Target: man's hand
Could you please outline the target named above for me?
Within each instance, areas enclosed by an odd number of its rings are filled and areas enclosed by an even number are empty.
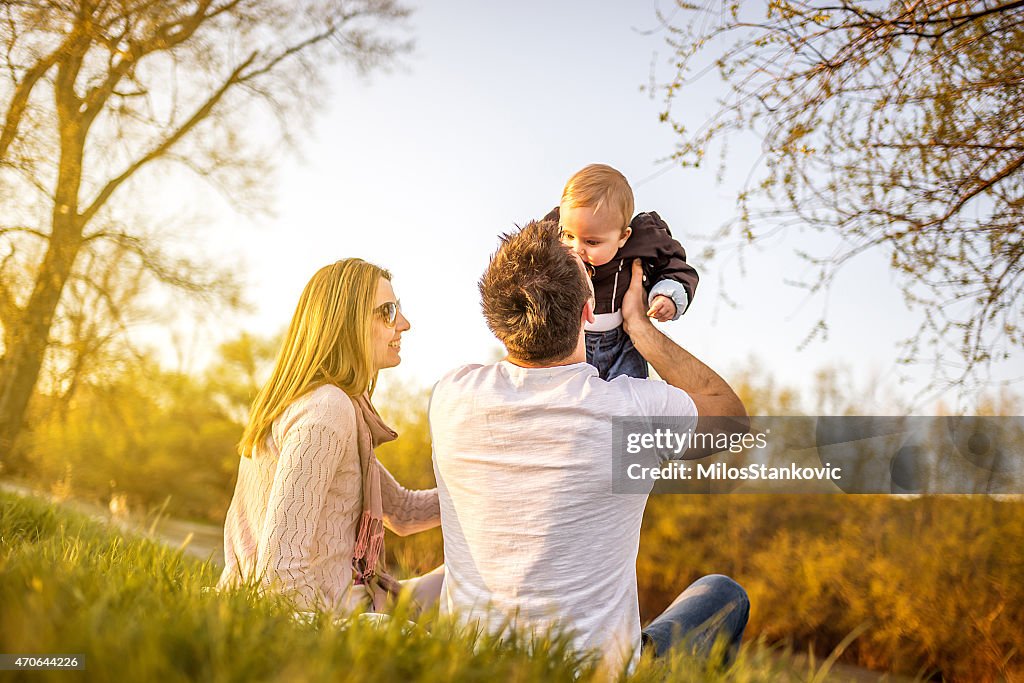
[[[674,301],[669,297],[660,294],[655,296],[651,303],[651,306],[646,315],[661,322],[672,320],[675,316],[676,312],[676,307]]]
[[[634,259],[632,265],[632,272],[630,285],[624,297],[621,309],[623,317],[623,328],[631,336],[644,326],[654,327],[647,315],[647,308],[645,304],[645,297],[642,283],[643,279],[643,272],[641,263],[639,259]]]
[[[643,275],[639,259],[633,262],[632,280],[622,304],[623,326],[636,348],[666,383],[688,392],[696,407],[698,416],[697,432],[723,435],[744,434],[749,431],[749,420],[742,402],[730,386],[714,371],[655,328],[646,312],[642,282]],[[696,448],[691,445],[684,457],[688,459],[701,457],[720,450],[712,447]]]

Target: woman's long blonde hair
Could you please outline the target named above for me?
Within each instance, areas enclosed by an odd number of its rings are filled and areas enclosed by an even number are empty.
[[[272,375],[257,395],[252,406],[248,423],[238,447],[241,456],[251,456],[254,448],[264,442],[274,421],[291,402],[313,389],[328,384],[337,386],[351,397],[373,391],[377,375],[373,360],[371,324],[378,282],[382,277],[390,281],[392,275],[386,270],[356,257],[338,261],[322,268],[310,279],[303,291],[276,359]]]

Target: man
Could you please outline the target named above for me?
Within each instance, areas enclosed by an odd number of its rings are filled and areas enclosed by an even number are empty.
[[[559,243],[557,223],[531,223],[503,240],[479,284],[486,323],[507,349],[507,358],[493,365],[467,365],[444,376],[435,387],[429,411],[442,520],[446,573],[440,608],[500,626],[505,620],[531,628],[559,627],[572,633],[577,650],[598,652],[611,672],[621,671],[640,652],[641,636],[635,569],[641,521],[648,494],[613,494],[612,417],[678,416],[690,429],[746,431],[746,413],[737,396],[717,374],[655,329],[646,316],[638,263],[622,309],[625,329],[640,352],[667,382],[621,377],[605,382],[586,361],[583,325],[593,319],[594,300],[589,278],[579,258]],[[733,580],[715,574],[696,581],[643,633],[643,642],[662,654],[683,635],[696,651],[706,655],[718,634],[737,647],[748,617],[747,594]],[[731,428],[707,419],[713,416],[736,416]]]

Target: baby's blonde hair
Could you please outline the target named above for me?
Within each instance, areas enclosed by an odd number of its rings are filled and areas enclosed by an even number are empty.
[[[564,186],[560,205],[571,207],[592,207],[596,213],[607,201],[609,209],[621,212],[623,233],[632,219],[634,208],[634,199],[632,191],[626,178],[617,170],[605,164],[590,164],[573,175]]]
[[[352,397],[374,390],[377,372],[373,362],[371,326],[379,278],[392,279],[387,270],[357,258],[349,258],[331,264],[318,270],[304,288],[276,359],[271,377],[259,392],[252,406],[248,423],[238,447],[241,456],[251,456],[253,449],[264,442],[274,421],[290,403],[309,391],[327,384],[336,386]]]

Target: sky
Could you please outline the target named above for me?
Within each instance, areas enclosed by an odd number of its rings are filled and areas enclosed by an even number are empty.
[[[286,326],[303,285],[318,268],[340,258],[358,256],[388,268],[412,328],[403,338],[403,364],[393,372],[400,381],[427,387],[448,370],[463,363],[494,361],[501,349],[482,321],[476,284],[501,234],[556,206],[567,177],[588,163],[608,163],[623,172],[633,185],[637,210],[657,210],[686,248],[702,279],[692,306],[681,319],[658,327],[725,377],[753,366],[784,384],[807,390],[821,367],[847,368],[851,392],[872,393],[883,407],[895,396],[912,396],[926,386],[930,369],[897,367],[898,343],[914,331],[921,315],[906,307],[883,253],[864,254],[845,266],[827,296],[812,295],[785,282],[813,274],[794,250],[829,251],[833,243],[815,233],[794,230],[746,254],[742,269],[733,244],[715,244],[722,256],[705,263],[699,258],[707,237],[734,215],[736,193],[761,152],[756,138],[749,136],[732,145],[727,174],[718,183],[715,164],[688,170],[666,163],[677,141],[672,129],[658,120],[663,100],[641,89],[652,80],[672,77],[671,53],[651,2],[482,3],[447,0],[414,6],[408,28],[416,47],[390,70],[363,77],[343,65],[332,68],[326,96],[296,154],[284,158],[273,180],[273,217],[227,216],[209,244],[243,263],[251,312],[207,332],[227,339],[242,328],[270,335]],[[684,92],[674,106],[688,121],[698,125],[713,109],[720,86],[711,80]],[[993,371],[995,381],[1024,377],[1024,358],[1019,354]],[[829,338],[801,346],[824,309],[830,326]]]

